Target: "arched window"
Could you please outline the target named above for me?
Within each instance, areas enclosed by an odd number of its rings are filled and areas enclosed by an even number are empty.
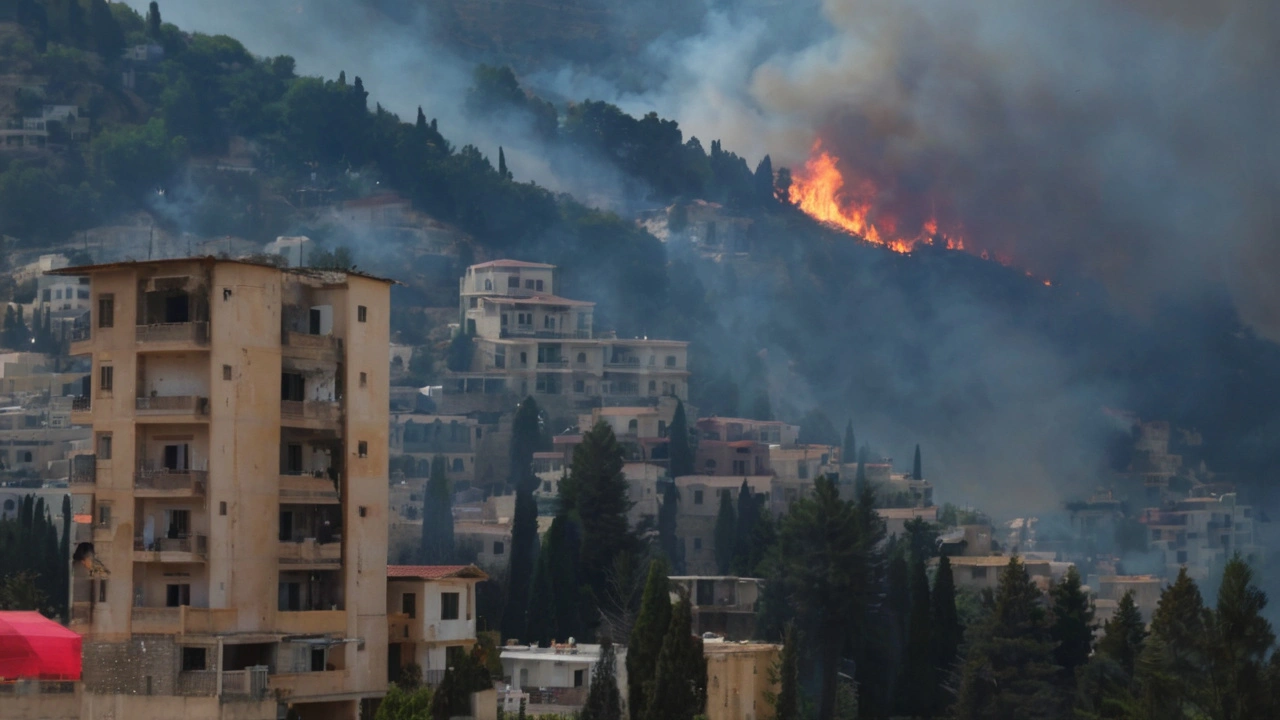
[[[631,419],[628,423],[628,431],[633,432],[638,430],[638,419]]]
[[[585,352],[580,352],[577,356],[577,363],[582,364],[586,364],[586,356]]]

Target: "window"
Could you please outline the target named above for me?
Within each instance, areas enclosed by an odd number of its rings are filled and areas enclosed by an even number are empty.
[[[368,441],[358,441],[358,456],[365,459],[368,455]]]
[[[675,367],[677,359],[676,356],[668,355],[666,358],[666,367]]]
[[[464,462],[462,458],[453,458],[451,465],[451,471],[456,473],[465,471],[465,467]]]
[[[219,506],[219,515],[223,516],[227,516],[227,505],[226,501],[220,501]]]
[[[459,593],[454,592],[450,593],[441,593],[441,620],[457,620],[459,617],[459,601],[460,597]]]
[[[578,330],[585,331],[588,329],[589,316],[584,313],[579,313],[577,316],[577,322]]]
[[[985,579],[987,576],[987,567],[971,567],[971,578],[976,580],[977,579]]]
[[[714,472],[717,466],[717,462],[713,459],[707,459],[704,464],[705,468],[709,473]]]
[[[525,281],[525,288],[530,290],[534,289],[535,285],[535,281],[531,279]]]
[[[515,276],[509,276],[507,279],[507,284],[508,288],[519,288],[520,284],[519,278]]]
[[[359,384],[361,388],[367,387],[367,372],[359,372]]]
[[[357,307],[357,316],[358,322],[363,323],[367,321],[367,307],[362,305]]]
[[[358,513],[359,517],[363,518],[367,516],[367,506],[362,505],[358,507]]]
[[[580,394],[585,392],[585,382],[582,380],[575,380],[573,388],[575,393],[579,393]]]
[[[103,503],[98,505],[97,523],[99,527],[110,527],[111,523],[111,505]]]
[[[473,297],[469,299],[469,308],[474,309],[478,308],[478,298]]]
[[[505,368],[506,351],[505,347],[497,347],[494,352],[494,367],[500,369]],[[503,316],[503,317],[505,321],[505,316]]]
[[[694,504],[699,505],[703,504],[704,494],[702,490],[694,490]]]
[[[520,352],[520,364],[523,366],[527,365],[527,352]]]
[[[107,603],[107,580],[101,578],[98,582],[98,602],[103,603]]]
[[[112,433],[99,433],[97,445],[97,459],[103,460],[107,460],[111,459],[112,453]]]
[[[487,278],[486,278],[484,282],[484,290],[489,291],[493,290],[492,284],[492,280]]]
[[[322,647],[312,647],[310,654],[310,670],[313,672],[323,672],[326,668],[326,648]]]
[[[222,375],[224,380],[228,381],[232,380],[232,366],[223,364],[222,369]]]
[[[655,379],[648,382],[648,392],[651,394],[656,393],[657,388]]]
[[[554,317],[550,315],[546,315],[544,318],[544,329],[554,330],[556,325]]]
[[[695,551],[701,551],[702,547],[702,538],[693,538],[693,547]]]
[[[200,647],[182,647],[182,671],[186,672],[206,670],[206,648]]]
[[[170,584],[166,585],[166,607],[190,606],[190,584],[186,583],[180,584]]]
[[[411,619],[416,618],[416,593],[404,593],[402,596],[402,608],[401,612],[406,615]]]
[[[733,475],[746,475],[746,462],[743,460],[733,460]]]
[[[809,479],[809,470],[808,466],[806,462],[799,462],[797,465],[797,475],[799,479]]]
[[[300,402],[304,400],[305,396],[305,379],[303,374],[292,372],[282,372],[281,395],[281,400]]]
[[[47,303],[51,301],[51,293],[50,289],[44,289],[42,292],[42,301]]]
[[[113,366],[109,365],[102,365],[100,368],[100,374],[99,391],[106,393],[110,393],[113,388]]]
[[[579,669],[574,671],[573,687],[583,687],[585,684],[585,669]]]
[[[580,352],[577,356],[577,360],[576,360],[578,364],[585,364],[587,360],[585,352]]]
[[[114,294],[104,294],[99,296],[98,307],[99,311],[98,316],[98,328],[109,328],[113,327],[114,321]]]
[[[493,544],[493,555],[498,556],[503,555],[505,551],[505,547],[504,542],[500,541],[495,541]]]
[[[508,324],[508,315],[505,313],[503,313],[500,318],[500,325],[505,328]]]

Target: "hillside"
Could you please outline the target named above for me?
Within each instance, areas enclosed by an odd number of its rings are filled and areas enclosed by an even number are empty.
[[[383,109],[358,77],[299,77],[290,57],[259,58],[232,38],[186,33],[170,24],[156,26],[117,2],[88,22],[6,25],[0,62],[21,76],[5,90],[12,108],[20,89],[38,87],[44,104],[76,105],[90,127],[85,137],[50,135],[47,146],[0,152],[0,233],[17,239],[5,254],[75,246],[99,260],[151,252],[157,232],[172,252],[263,243],[279,235],[309,235],[331,251],[346,247],[357,266],[406,282],[394,295],[399,340],[425,347],[433,361],[419,366],[412,380],[429,383],[443,368],[440,328],[427,327],[427,309],[455,302],[457,273],[467,262],[504,255],[562,265],[566,295],[598,301],[597,323],[627,335],[691,340],[692,402],[708,414],[774,416],[802,423],[807,437],[828,441],[848,419],[875,451],[905,459],[910,446],[921,442],[941,497],[1010,512],[1047,507],[1104,483],[1109,446],[1130,431],[1104,409],[1124,409],[1203,432],[1203,460],[1259,491],[1278,454],[1274,436],[1280,388],[1277,349],[1244,331],[1226,298],[1210,297],[1136,316],[1112,306],[1105,292],[1081,278],[1055,278],[1052,288],[1007,267],[961,253],[928,248],[901,256],[818,224],[774,196],[787,174],[764,163],[753,170],[727,148],[685,137],[676,122],[651,115],[637,119],[604,102],[557,106],[525,93],[510,70],[481,66],[461,104],[475,117],[523,117],[548,146],[583,162],[604,163],[639,187],[646,227],[513,177],[504,164],[472,146],[454,147],[427,108],[408,123]],[[413,202],[413,232],[356,232],[333,217],[342,202],[391,190]],[[130,216],[146,218],[145,244],[124,246],[118,233],[95,246],[82,238]],[[128,59],[96,51],[115,46],[140,49]]]

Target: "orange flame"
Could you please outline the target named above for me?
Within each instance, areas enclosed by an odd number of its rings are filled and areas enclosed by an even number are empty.
[[[803,167],[793,173],[789,196],[790,201],[804,212],[822,222],[833,225],[858,236],[870,243],[883,246],[898,253],[910,253],[916,245],[938,243],[950,250],[964,250],[964,239],[940,233],[937,219],[928,219],[914,236],[897,233],[897,220],[892,217],[873,218],[877,188],[870,180],[859,180],[849,185],[838,168],[836,159],[822,148],[820,139],[814,145],[810,158]]]

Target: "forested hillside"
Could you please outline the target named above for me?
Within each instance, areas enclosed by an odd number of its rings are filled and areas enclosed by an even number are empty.
[[[635,184],[634,206],[658,209],[668,231],[664,242],[633,221],[522,180],[507,168],[497,136],[490,147],[454,146],[428,106],[411,118],[398,118],[367,95],[358,67],[336,78],[301,77],[289,57],[261,57],[232,38],[189,33],[162,21],[158,8],[144,17],[120,3],[24,0],[0,27],[0,62],[8,69],[0,97],[9,124],[50,103],[76,105],[88,123],[83,137],[51,126],[47,148],[0,153],[0,228],[8,252],[62,246],[84,230],[142,210],[163,227],[205,238],[235,236],[262,243],[284,234],[308,234],[333,250],[346,245],[357,265],[416,283],[417,271],[402,247],[375,247],[320,226],[301,198],[319,196],[331,203],[394,189],[421,211],[461,232],[446,278],[472,259],[504,256],[555,263],[564,268],[564,295],[598,301],[597,323],[627,335],[691,340],[692,402],[703,414],[774,416],[802,423],[810,437],[834,442],[834,429],[850,418],[877,451],[904,458],[912,444],[922,441],[935,461],[941,496],[1006,507],[1055,500],[1094,487],[1116,427],[1102,409],[1121,408],[1203,431],[1203,460],[1246,481],[1260,480],[1275,461],[1280,364],[1274,347],[1244,331],[1225,298],[1198,298],[1182,307],[1156,307],[1139,317],[1114,309],[1103,290],[1077,278],[1056,278],[1051,288],[999,264],[938,248],[897,255],[816,223],[778,198],[790,175],[765,159],[754,167],[715,140],[685,137],[676,121],[650,114],[637,119],[601,101],[554,104],[529,94],[507,68],[478,66],[469,92],[456,99],[472,116],[523,119],[546,144],[586,163],[603,163]],[[742,252],[715,255],[700,251],[687,221],[699,201],[718,203],[717,215],[738,222]],[[427,293],[412,285],[396,294],[400,318],[415,317]],[[219,167],[230,156],[247,156],[255,172],[227,172]],[[425,343],[425,330],[399,324],[402,342]],[[427,383],[443,365],[443,356],[415,377]]]

